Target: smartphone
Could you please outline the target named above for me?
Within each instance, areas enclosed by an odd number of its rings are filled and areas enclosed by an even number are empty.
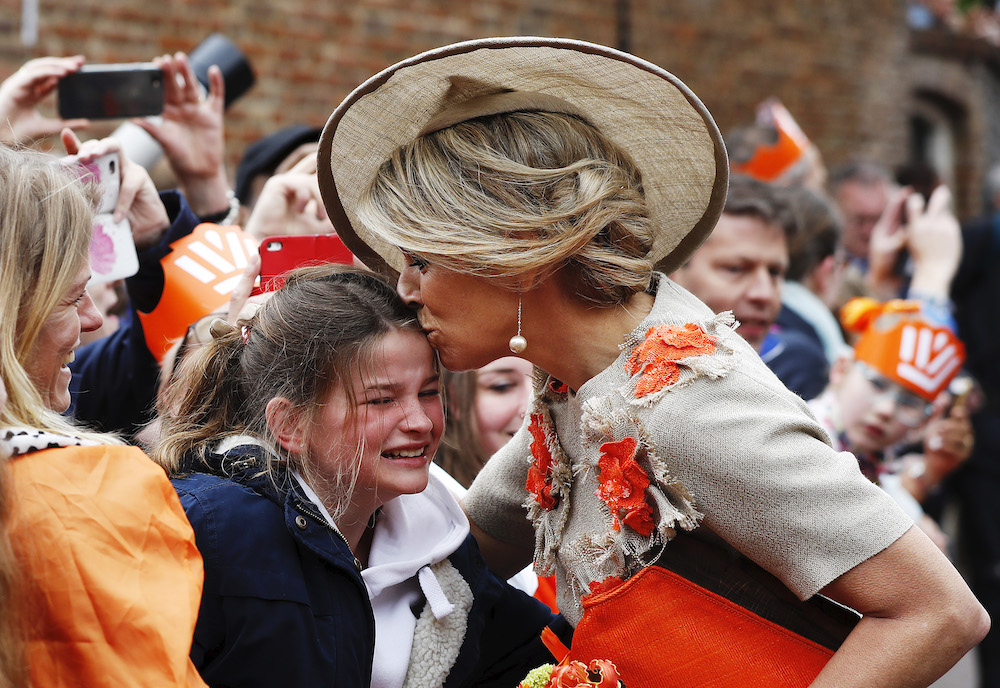
[[[164,106],[164,86],[162,70],[152,63],[127,63],[123,64],[85,65],[78,71],[67,75],[58,81],[58,114],[63,119],[85,118],[90,119],[108,119],[151,116],[161,114]]]
[[[97,184],[100,189],[100,199],[93,225],[90,248],[91,277],[90,284],[98,284],[126,278],[138,272],[138,258],[129,221],[125,218],[119,222],[114,221],[113,212],[118,201],[121,179],[120,157],[116,151],[83,164],[77,156],[68,156],[61,161],[72,168],[82,180]]]
[[[261,262],[260,285],[253,293],[269,292],[280,289],[288,272],[300,267],[331,263],[352,264],[354,256],[339,237],[335,234],[322,234],[320,235],[296,235],[269,237],[263,240],[259,247]]]

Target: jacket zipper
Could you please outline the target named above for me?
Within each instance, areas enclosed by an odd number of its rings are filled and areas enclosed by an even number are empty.
[[[363,567],[359,559],[354,555],[346,538],[340,531],[319,514],[315,513],[304,506],[296,499],[292,506],[298,512],[334,533],[342,540],[352,554],[353,562],[356,569],[359,574],[363,571]]]

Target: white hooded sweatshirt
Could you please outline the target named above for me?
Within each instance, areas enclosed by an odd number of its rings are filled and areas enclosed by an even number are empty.
[[[367,568],[360,573],[368,589],[376,626],[375,648],[371,688],[402,688],[410,686],[441,685],[452,667],[464,640],[468,614],[473,602],[471,588],[446,559],[461,546],[470,532],[468,520],[458,503],[439,478],[442,469],[431,463],[428,487],[418,494],[399,496],[382,506],[374,530]],[[332,525],[336,526],[312,489],[296,474],[302,489]]]

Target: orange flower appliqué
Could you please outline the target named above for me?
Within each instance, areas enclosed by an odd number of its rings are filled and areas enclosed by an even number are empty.
[[[542,420],[542,414],[531,414],[530,418],[529,431],[533,438],[530,446],[533,462],[529,469],[525,488],[534,496],[536,501],[544,510],[548,511],[555,507],[556,501],[552,494],[552,472],[554,460],[546,440],[546,433],[541,424]]]
[[[682,326],[666,325],[651,328],[647,331],[645,341],[635,349],[626,364],[626,371],[633,375],[641,371],[642,375],[636,387],[635,396],[639,398],[659,391],[669,385],[676,383],[680,376],[680,369],[677,361],[694,356],[714,353],[716,349],[716,337],[709,335],[700,325],[689,323]]]
[[[613,530],[619,531],[623,522],[641,535],[648,536],[653,530],[652,509],[645,499],[645,490],[651,483],[646,473],[635,459],[638,446],[636,439],[628,437],[622,440],[603,444],[600,448],[601,456],[598,463],[599,469],[599,487],[595,494],[609,506],[613,517]]]
[[[617,668],[613,663],[607,660],[593,660],[588,664],[572,660],[568,662],[562,662],[553,669],[547,688],[620,688],[625,685],[621,682]]]

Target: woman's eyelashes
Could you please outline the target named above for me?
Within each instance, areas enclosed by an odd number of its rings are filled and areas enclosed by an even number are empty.
[[[428,266],[428,262],[422,258],[410,253],[404,252],[404,255],[408,263],[408,266],[416,268],[421,272]]]

